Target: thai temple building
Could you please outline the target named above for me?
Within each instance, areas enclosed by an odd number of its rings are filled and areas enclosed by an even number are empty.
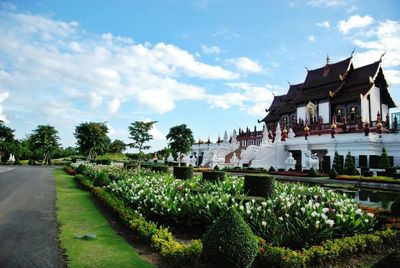
[[[226,133],[223,141],[202,152],[202,159],[199,165],[210,167],[241,166],[283,169],[308,169],[312,167],[319,169],[329,168],[332,164],[335,151],[344,156],[349,152],[354,156],[357,167],[364,167],[375,168],[376,159],[381,155],[382,147],[386,148],[394,166],[400,166],[400,135],[397,131],[399,122],[397,116],[393,116],[391,121],[389,110],[396,107],[388,89],[388,85],[381,65],[382,57],[377,61],[365,66],[353,68],[353,52],[350,57],[335,63],[331,63],[328,56],[323,67],[312,70],[307,70],[307,75],[302,83],[290,85],[286,95],[275,96],[270,106],[266,109],[267,115],[258,122],[263,124],[263,131],[239,130],[239,135],[234,132],[229,140]]]

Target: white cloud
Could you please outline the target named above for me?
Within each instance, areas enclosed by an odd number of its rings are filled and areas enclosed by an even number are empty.
[[[204,45],[203,44],[202,49],[203,53],[206,54],[217,54],[217,55],[221,53],[221,49],[217,46],[214,46],[208,47]]]
[[[111,114],[113,114],[117,113],[120,107],[120,100],[118,98],[114,98],[109,104],[109,109]]]
[[[263,67],[257,62],[245,57],[238,57],[240,58],[235,58],[229,59],[226,61],[232,64],[240,71],[244,73],[258,73],[263,71]]]
[[[371,16],[365,15],[367,16],[353,15],[355,16],[351,16],[348,20],[343,20],[339,21],[338,27],[341,33],[342,32],[344,34],[348,33],[349,31],[353,29],[362,28],[372,24],[374,21],[374,20]]]
[[[315,42],[315,36],[314,35],[310,35],[309,37],[308,35],[308,41],[312,43],[313,42]]]
[[[320,22],[318,22],[317,21],[316,26],[323,28],[330,28],[330,22],[328,21],[324,21]]]
[[[318,7],[332,7],[343,6],[347,5],[347,1],[343,0],[309,0],[307,3],[308,5]]]
[[[4,113],[4,109],[2,105],[2,104],[9,96],[9,92],[7,91],[3,91],[5,92],[0,92],[0,120],[5,121],[3,122],[8,122],[8,121]]]
[[[400,71],[398,70],[385,70],[385,77],[388,82],[392,84],[400,84]]]
[[[97,94],[94,92],[90,92],[89,95],[89,104],[92,109],[95,109],[101,105],[102,101],[102,97]]]

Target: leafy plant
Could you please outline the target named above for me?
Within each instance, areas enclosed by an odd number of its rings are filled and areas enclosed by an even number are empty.
[[[354,162],[354,158],[352,156],[350,152],[348,152],[345,159],[345,172],[343,172],[347,175],[356,175],[357,170],[356,170]]]
[[[385,168],[383,169],[389,168],[391,167],[389,158],[387,154],[387,152],[384,146],[382,149],[382,152],[380,160],[378,166],[380,168]]]
[[[311,168],[308,173],[308,176],[311,177],[317,177],[318,175],[317,171],[313,168],[315,167],[311,167]]]

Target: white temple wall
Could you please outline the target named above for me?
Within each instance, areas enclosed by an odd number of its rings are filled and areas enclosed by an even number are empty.
[[[297,108],[297,121],[300,118],[304,120],[306,120],[306,113],[305,106],[303,105],[299,106]]]
[[[386,116],[389,112],[389,110],[388,105],[384,104],[382,104],[382,113],[381,117],[382,115],[382,120],[386,120]]]
[[[330,106],[329,101],[323,101],[318,104],[319,114],[322,118],[324,123],[329,123],[330,121]]]
[[[377,87],[372,87],[369,93],[370,93],[371,111],[371,121],[376,121],[377,119],[377,114],[378,110],[380,112],[381,105],[380,94],[380,89]]]
[[[365,96],[361,98],[361,113],[362,121],[365,122],[369,122],[371,121],[369,117],[369,113],[368,102],[367,96]]]

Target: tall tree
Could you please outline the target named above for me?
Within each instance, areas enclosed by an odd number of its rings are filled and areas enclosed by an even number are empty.
[[[170,142],[170,147],[173,153],[177,154],[179,163],[180,163],[182,159],[184,154],[188,153],[191,149],[191,147],[194,142],[194,140],[192,132],[186,125],[187,124],[183,124],[171,128],[167,136],[166,137]]]
[[[126,145],[122,140],[116,139],[110,144],[109,151],[111,153],[121,153],[126,149]]]
[[[139,153],[138,166],[140,167],[142,159],[143,159],[143,150],[147,150],[150,149],[150,146],[145,144],[150,141],[153,137],[150,133],[150,129],[151,130],[153,126],[157,121],[144,122],[142,121],[136,121],[130,125],[129,128],[130,137],[128,137],[134,141],[128,145],[133,148],[138,149]]]
[[[16,147],[16,142],[14,138],[14,130],[6,126],[2,120],[0,120],[0,157],[2,162],[6,162],[8,159],[11,153],[16,153],[14,152],[17,148]]]
[[[33,129],[33,133],[30,137],[30,140],[33,150],[39,150],[42,155],[42,165],[50,163],[51,155],[59,146],[58,140],[60,139],[58,135],[58,131],[52,126],[48,125],[39,125],[34,131]]]
[[[74,136],[77,140],[77,144],[79,148],[79,150],[82,154],[87,155],[88,160],[94,159],[96,155],[105,153],[110,144],[110,140],[107,135],[108,129],[105,123],[91,122],[85,122],[87,123],[82,123],[75,128]]]

